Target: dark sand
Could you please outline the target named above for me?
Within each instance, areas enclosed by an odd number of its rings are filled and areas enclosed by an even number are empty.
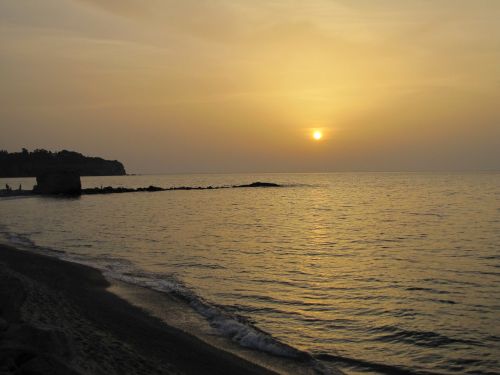
[[[0,245],[0,374],[107,374],[274,374],[272,372],[207,344],[196,338],[168,325],[106,290],[109,284],[99,271],[88,267]]]

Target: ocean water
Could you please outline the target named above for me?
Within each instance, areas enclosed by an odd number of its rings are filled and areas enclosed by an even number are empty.
[[[93,265],[106,271],[108,276],[168,293],[180,295],[222,335],[240,345],[284,357],[295,357],[307,352],[325,369],[337,367],[348,373],[408,373],[475,374],[498,373],[500,366],[500,173],[458,174],[337,173],[330,174],[190,175],[101,177],[83,178],[84,187],[107,186],[216,186],[264,181],[281,183],[284,187],[138,193],[86,196],[70,199],[33,197],[0,199],[0,230],[2,239],[40,251],[58,250],[55,255]],[[34,179],[0,179],[0,185],[31,187]]]

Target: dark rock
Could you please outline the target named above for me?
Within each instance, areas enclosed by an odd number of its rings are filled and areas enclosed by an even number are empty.
[[[275,183],[263,182],[255,182],[253,183],[244,185],[222,186],[209,186],[205,187],[199,186],[192,187],[188,186],[184,186],[164,188],[151,185],[147,187],[132,188],[118,187],[114,188],[110,186],[97,188],[87,188],[82,190],[82,194],[107,194],[116,193],[139,192],[147,192],[170,191],[174,191],[205,190],[214,190],[218,189],[239,188],[279,187],[283,186]]]
[[[236,188],[253,187],[281,187],[281,185],[275,183],[263,182],[254,182],[250,184],[239,185],[235,185],[232,187]]]
[[[144,188],[139,188],[135,191],[142,191],[153,192],[166,190],[160,187],[152,186],[151,184],[151,186]]]
[[[71,171],[61,171],[57,172],[47,172],[36,177],[37,184],[34,188],[33,191],[38,194],[56,194],[77,195],[81,194],[81,185],[80,176],[77,172]]]

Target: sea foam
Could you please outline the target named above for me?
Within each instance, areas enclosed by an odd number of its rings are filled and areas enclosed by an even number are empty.
[[[212,327],[223,336],[228,338],[243,347],[257,350],[277,356],[298,359],[313,359],[310,355],[280,341],[268,333],[258,328],[242,316],[226,311],[223,306],[218,306],[209,302],[172,276],[168,275],[143,272],[135,268],[131,262],[110,257],[95,257],[81,256],[45,247],[38,246],[26,235],[9,232],[6,227],[0,227],[0,242],[13,245],[23,249],[56,257],[63,260],[88,266],[100,270],[106,277],[160,292],[172,294],[186,302],[198,313],[205,318]]]

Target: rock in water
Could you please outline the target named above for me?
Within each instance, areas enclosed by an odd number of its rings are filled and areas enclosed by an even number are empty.
[[[81,195],[81,185],[80,176],[77,172],[71,171],[60,171],[56,172],[49,172],[36,176],[37,185],[33,189],[34,192],[40,194],[56,194],[77,195]]]
[[[254,182],[250,184],[238,185],[234,185],[231,187],[235,188],[260,187],[281,187],[281,185],[275,183],[265,182]]]

